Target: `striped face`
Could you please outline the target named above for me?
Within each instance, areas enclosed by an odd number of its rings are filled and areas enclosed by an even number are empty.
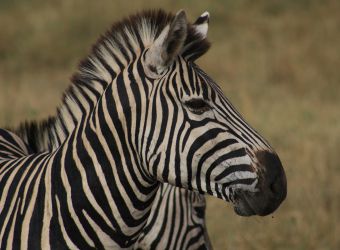
[[[286,193],[286,184],[285,175],[279,159],[267,142],[248,125],[224,95],[219,87],[200,69],[193,63],[179,58],[170,70],[160,79],[154,82],[154,88],[148,109],[155,114],[149,122],[154,128],[150,137],[154,138],[149,144],[147,158],[149,170],[157,179],[204,193],[207,193],[234,203],[236,212],[242,215],[258,214],[263,215],[273,212],[285,197]]]
[[[286,197],[286,180],[284,171],[277,155],[265,140],[250,127],[230,103],[216,83],[186,56],[179,54],[171,55],[168,51],[174,51],[173,47],[184,45],[176,43],[181,33],[181,20],[178,23],[167,28],[159,37],[155,44],[156,48],[152,47],[145,52],[146,74],[152,79],[152,90],[149,96],[148,109],[150,113],[147,120],[148,133],[145,138],[145,143],[147,150],[145,157],[150,173],[159,180],[192,190],[197,190],[202,193],[207,193],[233,203],[236,212],[241,215],[266,215],[273,212]],[[178,13],[174,21],[180,18]],[[172,34],[176,34],[172,42]],[[167,48],[171,44],[171,49]],[[182,29],[186,29],[183,25]]]

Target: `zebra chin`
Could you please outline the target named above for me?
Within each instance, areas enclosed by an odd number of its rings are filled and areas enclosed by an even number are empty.
[[[258,182],[256,188],[257,192],[251,192],[246,190],[238,189],[234,190],[233,197],[234,211],[241,216],[249,216],[254,215],[265,216],[271,214],[277,209],[287,196],[287,184],[285,172],[279,159],[275,153],[265,151],[261,151],[256,154],[256,156],[259,161],[259,169],[262,174],[258,178]]]

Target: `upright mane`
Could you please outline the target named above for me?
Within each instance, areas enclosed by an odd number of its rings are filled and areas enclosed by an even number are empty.
[[[60,145],[67,137],[84,115],[91,111],[98,99],[107,87],[121,70],[126,67],[146,48],[153,44],[164,28],[171,23],[175,16],[162,10],[148,10],[130,16],[118,22],[114,23],[110,29],[103,35],[98,40],[93,46],[91,52],[85,59],[80,62],[77,72],[71,78],[72,83],[64,93],[61,104],[57,109],[56,115],[40,122],[35,121],[21,123],[19,127],[13,130],[30,146],[33,151],[38,152],[52,150]],[[209,49],[210,43],[195,30],[192,24],[187,23],[187,35],[181,55],[190,61],[194,61]],[[83,100],[92,104],[85,109],[80,108]]]

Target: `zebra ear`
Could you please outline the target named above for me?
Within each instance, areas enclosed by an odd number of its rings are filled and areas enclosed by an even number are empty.
[[[188,32],[188,36],[191,38],[185,43],[185,46],[182,51],[182,55],[186,60],[190,61],[194,61],[202,55],[209,49],[210,45],[209,41],[205,38],[207,38],[209,19],[210,15],[207,11],[197,18],[197,19],[190,28]]]
[[[147,66],[146,71],[147,75],[153,78],[157,78],[169,67],[179,54],[183,47],[185,40],[187,36],[187,27],[188,25],[185,12],[181,9],[175,16],[170,25],[166,26],[152,45],[146,55],[145,62]]]
[[[202,39],[205,39],[207,37],[208,29],[209,20],[210,16],[209,12],[205,11],[194,23],[193,26],[196,32],[197,33],[201,35]]]

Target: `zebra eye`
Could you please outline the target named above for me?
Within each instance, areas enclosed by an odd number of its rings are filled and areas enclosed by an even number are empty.
[[[203,206],[199,206],[201,207],[195,207],[194,209],[196,213],[197,217],[202,218],[202,220],[205,216],[205,207]]]
[[[205,101],[203,99],[195,98],[196,99],[192,99],[185,102],[185,104],[188,108],[191,111],[196,114],[201,114],[209,110],[210,108],[209,104]]]

